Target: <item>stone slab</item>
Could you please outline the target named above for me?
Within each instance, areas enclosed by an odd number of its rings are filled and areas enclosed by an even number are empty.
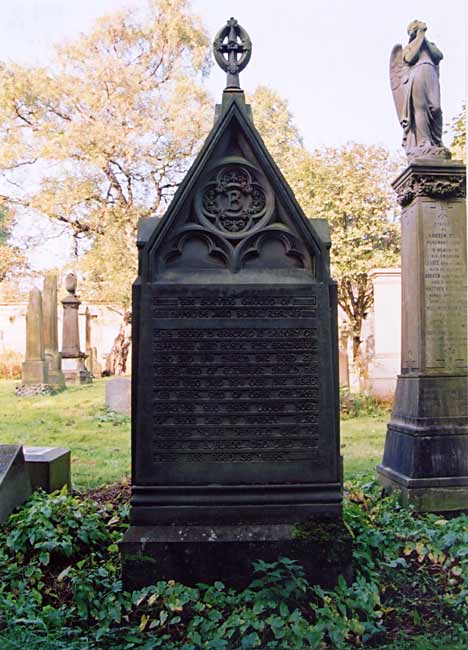
[[[335,586],[340,574],[351,582],[353,576],[352,563],[352,542],[350,534],[340,519],[315,519],[302,526],[279,524],[260,525],[256,524],[199,526],[131,526],[120,545],[122,556],[122,577],[127,589],[137,589],[160,580],[176,580],[188,585],[219,580],[230,586],[244,589],[253,577],[253,562],[260,559],[272,563],[282,556],[286,556],[299,562],[304,568],[309,582],[329,588]]]
[[[30,476],[33,489],[42,489],[48,493],[61,489],[65,484],[71,491],[71,457],[70,450],[63,448],[25,446],[23,449],[27,468]]]
[[[28,499],[32,492],[30,478],[26,467],[22,445],[0,445],[0,523],[5,522],[13,510],[18,506],[22,504]]]
[[[105,386],[105,402],[107,407],[111,410],[121,414],[130,415],[131,409],[131,379],[124,377],[117,377],[112,379],[107,380]]]

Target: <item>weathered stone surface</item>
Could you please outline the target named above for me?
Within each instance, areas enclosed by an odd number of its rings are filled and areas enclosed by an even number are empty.
[[[62,350],[61,354],[62,360],[62,368],[66,384],[83,384],[92,383],[92,378],[90,373],[84,363],[86,356],[80,349],[79,325],[78,310],[81,302],[76,295],[77,280],[75,274],[71,273],[67,275],[65,284],[68,294],[62,301],[63,309],[63,319]]]
[[[45,359],[47,363],[48,373],[48,382],[53,388],[57,389],[64,388],[65,384],[65,380],[61,368],[61,357],[58,349],[57,312],[57,275],[54,273],[47,273],[44,278],[43,299],[44,341],[44,345]]]
[[[22,445],[0,445],[0,523],[5,522],[13,510],[27,500],[31,494],[31,487],[30,478],[26,468],[23,453]]]
[[[131,527],[122,544],[125,583],[144,584],[170,575],[184,581],[240,577],[248,580],[253,557],[275,558],[279,552],[305,562],[315,577],[310,557],[316,547],[309,540],[297,545],[290,531],[314,517],[327,515],[340,525],[342,502],[342,469],[339,451],[338,390],[337,290],[329,272],[329,234],[326,222],[307,220],[255,129],[242,92],[235,85],[236,79],[229,78],[214,128],[163,219],[144,222],[139,232],[139,276],[133,288],[132,333],[132,494]],[[158,558],[154,570],[144,569],[134,581],[134,567],[149,557]],[[350,554],[345,552],[336,566],[349,565]]]
[[[131,382],[130,378],[120,377],[106,380],[105,389],[105,402],[107,407],[111,410],[123,414],[130,415],[131,399]]]
[[[398,379],[392,416],[388,429],[383,460],[378,469],[380,479],[388,487],[392,485],[401,492],[404,500],[423,510],[463,510],[468,508],[468,430],[467,241],[465,200],[460,196],[460,183],[451,181],[452,191],[448,191],[445,180],[462,178],[465,174],[464,166],[456,162],[435,165],[423,161],[412,164],[397,180],[393,186],[401,196],[411,196],[409,203],[405,200],[402,216],[402,368]],[[433,178],[444,191],[435,196]]]
[[[32,489],[35,490],[40,488],[48,493],[62,489],[65,484],[71,491],[71,470],[70,466],[71,456],[69,449],[59,448],[23,446],[24,457],[31,481]]]

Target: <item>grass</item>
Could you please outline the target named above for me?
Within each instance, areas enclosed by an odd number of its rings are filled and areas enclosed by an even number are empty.
[[[97,380],[91,385],[70,387],[65,391],[56,395],[27,398],[17,398],[14,393],[16,381],[0,380],[0,441],[4,444],[18,443],[28,445],[66,447],[72,451],[72,478],[75,488],[82,489],[115,483],[130,475],[130,418],[107,412],[104,405],[105,380]],[[377,463],[381,461],[388,417],[382,416],[374,417],[367,416],[343,420],[341,424],[342,450],[346,478],[359,474],[373,472]]]
[[[107,413],[104,404],[105,380],[97,380],[92,385],[71,387],[57,395],[26,398],[17,398],[14,393],[16,381],[0,380],[0,441],[4,444],[18,443],[27,445],[65,447],[71,449],[72,465],[72,479],[74,487],[81,489],[117,482],[130,474],[130,417]]]

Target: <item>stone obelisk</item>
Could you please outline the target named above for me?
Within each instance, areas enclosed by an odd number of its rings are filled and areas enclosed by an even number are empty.
[[[48,367],[48,383],[56,388],[65,388],[65,381],[61,366],[61,357],[58,348],[57,315],[57,275],[54,273],[47,273],[44,278],[43,299],[44,340],[45,357]]]
[[[81,303],[76,294],[77,280],[75,273],[69,273],[66,277],[65,284],[67,292],[67,296],[61,301],[63,306],[63,321],[62,350],[61,354],[62,360],[62,370],[67,384],[85,384],[93,382],[91,376],[84,363],[86,356],[80,349],[79,322],[78,310]]]
[[[410,503],[419,511],[447,511],[468,510],[468,394],[467,277],[466,168],[461,162],[450,160],[450,155],[441,142],[442,112],[435,102],[438,96],[438,62],[443,56],[432,42],[424,49],[426,25],[416,20],[409,28],[410,43],[400,54],[401,61],[414,65],[419,59],[427,65],[409,71],[416,81],[401,88],[401,92],[412,93],[411,97],[399,96],[398,75],[394,72],[392,87],[397,108],[400,101],[403,112],[416,105],[406,117],[404,144],[409,161],[408,166],[393,184],[402,208],[402,359],[391,420],[388,426],[383,460],[377,469],[380,481],[387,487],[399,489],[404,504]],[[392,53],[391,71],[398,61],[398,45]],[[421,95],[421,84],[428,86]],[[424,112],[424,96],[428,104]]]
[[[48,384],[48,373],[47,364],[45,360],[44,345],[43,317],[42,302],[42,295],[39,289],[35,288],[30,291],[26,317],[26,351],[25,360],[22,364],[22,383],[16,387],[16,394],[19,396],[31,396],[37,394],[42,394],[51,392],[51,388]]]

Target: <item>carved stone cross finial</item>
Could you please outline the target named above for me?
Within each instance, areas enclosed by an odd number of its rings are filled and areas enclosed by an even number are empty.
[[[217,34],[214,40],[213,47],[215,60],[218,64],[227,74],[227,79],[226,90],[240,90],[239,79],[239,72],[243,70],[250,60],[252,49],[252,44],[249,36],[242,26],[235,19],[231,17],[226,24]]]

